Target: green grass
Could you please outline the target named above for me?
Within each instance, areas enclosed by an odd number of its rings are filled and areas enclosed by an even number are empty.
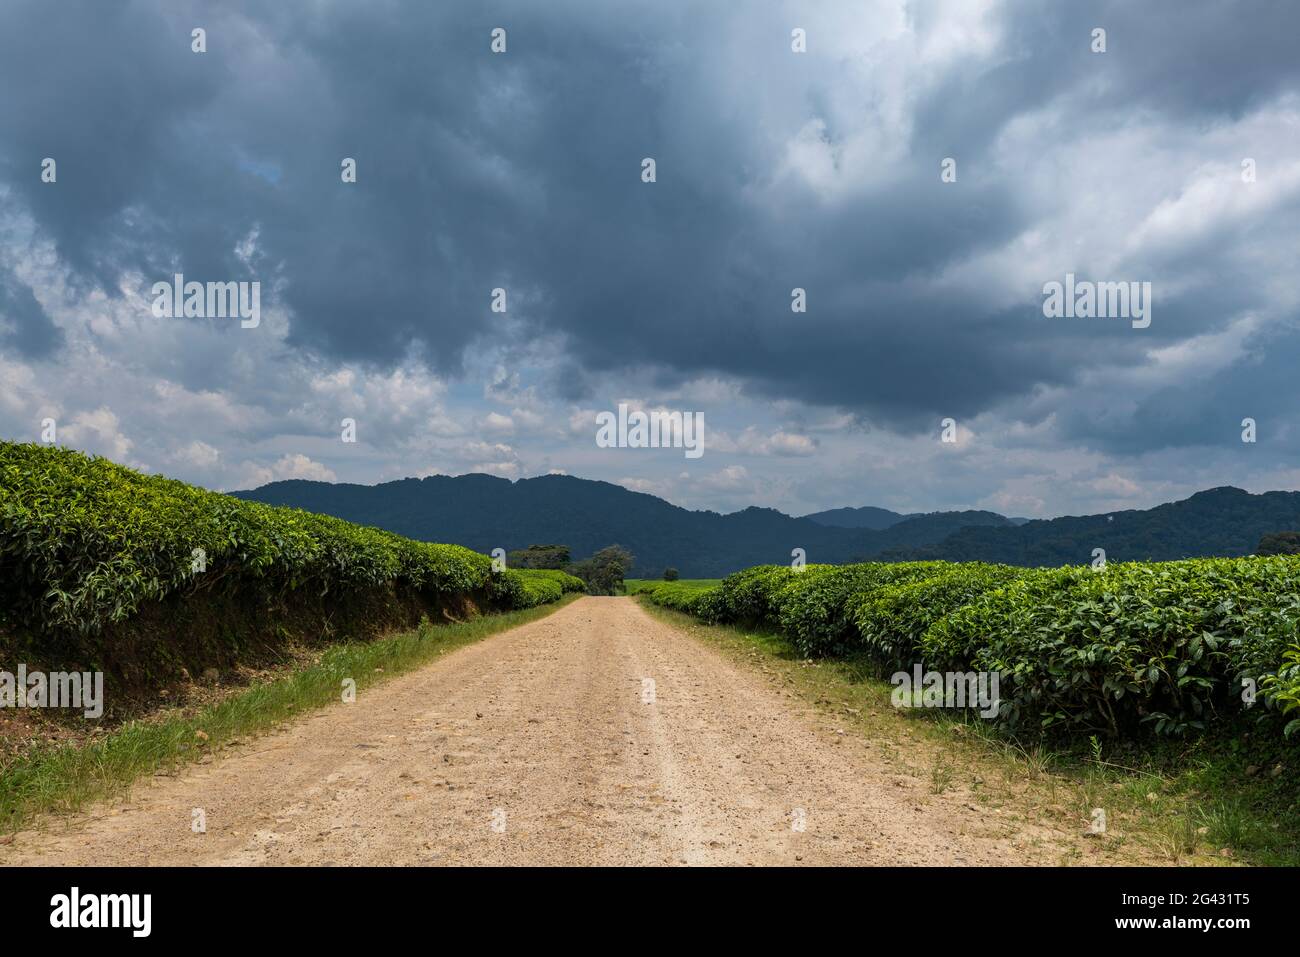
[[[417,629],[362,644],[343,644],[326,649],[315,664],[280,678],[253,686],[193,716],[131,722],[97,742],[84,747],[66,746],[24,757],[5,769],[0,778],[0,832],[15,831],[41,813],[77,811],[88,802],[119,794],[144,775],[184,766],[236,739],[263,732],[313,709],[341,700],[344,678],[354,680],[359,700],[366,688],[488,636],[542,618],[576,598],[567,595],[555,604],[481,617],[440,627],[424,623]]]
[[[626,579],[624,583],[625,587],[625,594],[632,595],[654,590],[658,586],[668,584],[679,586],[695,590],[704,590],[714,588],[721,584],[721,579],[680,579],[671,583],[658,579]]]
[[[1101,806],[1128,817],[1131,827],[1142,832],[1152,845],[1175,862],[1194,855],[1217,857],[1216,863],[1242,862],[1262,866],[1300,866],[1300,789],[1287,769],[1300,763],[1300,749],[1242,725],[1231,735],[1207,735],[1184,741],[1154,738],[1142,742],[1108,741],[1097,755],[1089,747],[1062,736],[1034,740],[1008,735],[994,726],[947,713],[913,712],[907,716],[951,734],[955,729],[990,753],[1025,755],[1040,771],[1075,789],[1078,808]],[[1283,772],[1272,773],[1281,764]]]

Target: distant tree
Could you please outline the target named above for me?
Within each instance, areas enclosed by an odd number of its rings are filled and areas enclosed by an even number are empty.
[[[1294,531],[1284,531],[1264,535],[1257,546],[1256,555],[1262,556],[1281,555],[1295,555],[1300,554],[1300,532]]]
[[[679,578],[679,573],[677,569],[673,567],[669,567],[664,570],[663,577],[663,581],[677,581]]]
[[[570,562],[570,550],[568,546],[558,545],[531,545],[526,548],[507,552],[507,566],[514,568],[537,569],[564,569]]]
[[[633,555],[620,545],[611,545],[598,551],[592,557],[569,565],[568,572],[584,580],[589,594],[609,595],[616,594],[622,587],[626,571],[631,568],[634,562]]]

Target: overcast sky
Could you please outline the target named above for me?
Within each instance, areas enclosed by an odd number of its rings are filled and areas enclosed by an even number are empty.
[[[296,477],[371,483],[408,476],[483,471],[515,479],[555,471],[620,483],[695,509],[767,505],[794,513],[866,503],[905,511],[977,507],[1033,517],[1145,507],[1226,483],[1256,491],[1300,488],[1300,11],[1294,2],[744,2],[329,2],[221,3],[6,0],[0,17],[0,438],[32,441],[52,417],[61,443],[220,490]],[[596,447],[596,414],[618,405],[702,413],[706,452]],[[262,322],[154,316],[151,287],[179,272],[188,280],[260,282]],[[1044,317],[1044,285],[1069,273],[1086,280],[1151,282],[1151,321]],[[341,441],[341,419],[356,419],[356,443]],[[806,289],[807,312],[791,311],[793,288]],[[506,313],[490,309],[493,288],[506,289]],[[1241,441],[1245,417],[1257,420],[1257,442]],[[942,419],[956,420],[956,442],[941,441]],[[343,183],[343,158],[356,159],[356,183]],[[193,52],[193,29],[206,30],[206,53]],[[655,159],[656,182],[642,182],[644,158]],[[505,53],[490,49],[496,27],[506,30]]]

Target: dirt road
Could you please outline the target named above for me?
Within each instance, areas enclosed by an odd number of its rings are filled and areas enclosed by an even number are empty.
[[[584,598],[543,619],[461,649],[429,666],[363,692],[353,704],[340,703],[176,775],[142,781],[128,800],[22,834],[0,851],[4,863],[115,864],[666,864],[1025,863],[1031,852],[1014,847],[972,807],[929,795],[922,780],[900,776],[858,735],[837,735],[804,704],[783,695],[759,675],[646,613],[630,598]],[[192,832],[195,808],[203,808],[208,832]]]

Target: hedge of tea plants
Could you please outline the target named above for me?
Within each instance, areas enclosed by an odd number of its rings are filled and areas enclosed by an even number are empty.
[[[805,567],[759,566],[731,575],[714,588],[692,588],[690,581],[660,585],[647,591],[648,600],[718,623],[778,628],[803,655],[852,655],[871,663],[883,674],[920,664],[925,670],[998,672],[1001,676],[1001,724],[1094,733],[1179,735],[1244,715],[1278,726],[1291,735],[1300,727],[1300,557],[1271,557],[1110,564],[1100,571],[1087,566],[1032,570],[979,563],[914,562]]]
[[[652,595],[655,603],[704,618],[716,620],[709,610],[697,601],[717,593],[717,585],[711,582],[707,584],[690,580],[681,580],[669,582],[640,580],[627,589],[629,594],[643,594]]]
[[[585,592],[585,583],[579,578],[560,570],[542,569],[518,569],[508,573],[521,581],[523,594],[514,607],[529,607],[558,601],[564,594]]]
[[[490,558],[459,546],[419,542],[324,515],[239,500],[159,476],[142,474],[104,459],[47,446],[0,442],[0,627],[34,633],[93,635],[129,619],[150,602],[238,587],[245,593],[270,599],[294,593],[338,603],[399,588],[433,602],[465,596],[494,608],[521,608],[557,600],[566,592],[582,590],[581,580],[561,572],[493,572]]]

